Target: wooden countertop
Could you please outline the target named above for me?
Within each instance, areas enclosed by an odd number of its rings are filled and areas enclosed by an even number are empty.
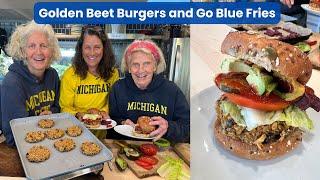
[[[116,158],[114,158],[110,164],[112,170],[111,172],[107,164],[108,163],[105,163],[104,168],[102,173],[101,173],[105,179],[109,179],[126,180],[137,180],[139,179],[129,168],[124,171],[125,172],[120,172],[115,165],[114,160]],[[113,145],[113,140],[106,139],[105,142],[106,146],[113,152],[114,156],[115,157],[116,157],[118,151],[118,147],[114,144]],[[160,180],[164,179],[159,176],[149,176],[151,177],[143,178],[145,180]],[[178,155],[172,151],[171,150],[169,154],[171,157],[178,158]],[[185,162],[184,167],[184,169],[188,171],[190,171],[188,166]],[[132,141],[133,143],[135,142],[133,141]]]
[[[16,149],[14,148],[8,147],[4,142],[0,144],[0,180],[3,179],[8,179],[9,177],[7,176],[13,176],[9,179],[26,179],[24,178],[25,176],[24,171],[21,163],[19,155]],[[114,163],[114,158],[110,164],[112,171],[110,171],[110,170],[107,163],[105,163],[104,168],[101,174],[105,179],[130,180],[136,180],[138,179],[134,173],[129,169],[125,170],[124,172],[120,172],[116,167]],[[116,158],[118,148],[113,144],[113,140],[105,139],[105,143],[110,149],[113,153]],[[149,180],[157,180],[157,179],[161,180],[164,179],[159,176],[152,176],[150,177],[144,178],[142,179]],[[170,150],[169,155],[175,158],[178,158],[178,156],[175,152],[171,151]],[[187,171],[190,171],[188,166],[185,162],[184,167]],[[3,141],[3,137],[0,136],[0,140],[1,138]],[[98,179],[96,178],[88,178],[91,179]]]

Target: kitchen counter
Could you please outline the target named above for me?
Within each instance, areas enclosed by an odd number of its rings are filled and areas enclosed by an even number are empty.
[[[0,179],[8,179],[10,175],[12,180],[19,179],[24,179],[25,176],[18,152],[15,148],[8,147],[3,140],[4,140],[3,136],[0,136]],[[101,179],[134,180],[139,179],[132,171],[128,169],[124,172],[120,172],[116,167],[114,163],[114,158],[110,164],[111,170],[108,166],[108,163],[105,163],[103,170],[100,175],[96,175],[92,173],[82,176],[75,178],[79,180],[96,179]],[[114,140],[106,139],[104,143],[113,152],[114,156],[116,156],[118,149],[113,143]],[[151,176],[143,179],[148,180],[164,179],[159,176]],[[174,151],[170,150],[167,154],[172,157],[177,158],[179,157]],[[189,168],[187,164],[184,164],[184,168],[189,172]],[[184,144],[186,143],[181,143]],[[190,148],[189,151],[190,153]]]
[[[190,52],[191,57],[190,60],[191,74],[190,78],[191,84],[190,96],[192,97],[200,92],[205,89],[210,87],[214,85],[213,81],[215,74],[220,72],[220,64],[224,58],[228,57],[228,55],[222,54],[220,51],[220,47],[225,37],[229,32],[234,30],[232,28],[226,25],[191,25],[191,35],[192,33]],[[313,88],[317,96],[320,97],[320,85],[319,81],[320,77],[320,71],[313,69],[312,71],[312,75],[307,85]],[[318,37],[318,43],[320,43],[320,35],[316,33],[315,37]],[[319,59],[319,54],[314,57]]]
[[[110,164],[110,169],[107,164],[107,162],[104,166],[103,172],[101,173],[104,177],[106,179],[127,180],[136,180],[140,179],[128,168],[124,172],[120,172],[115,165],[114,160],[115,162],[115,158],[114,158]],[[104,143],[111,150],[115,157],[116,157],[118,153],[119,148],[115,145],[111,139],[106,139]],[[160,152],[161,156],[169,156],[175,158],[179,158],[179,157],[176,152],[175,152],[171,149],[172,150],[167,150],[164,152]],[[143,180],[162,180],[164,179],[157,175],[153,176],[149,177],[143,178]],[[128,141],[126,142],[135,144],[144,143],[149,143],[145,141],[144,142],[138,141],[137,141]],[[189,166],[185,163],[184,163],[183,167],[185,171],[190,172]],[[186,153],[185,154],[181,148],[180,154],[184,154],[184,156],[190,155],[191,154]],[[179,143],[182,144],[187,144],[185,143]],[[190,148],[189,151],[190,153]],[[159,151],[158,154],[159,156]]]

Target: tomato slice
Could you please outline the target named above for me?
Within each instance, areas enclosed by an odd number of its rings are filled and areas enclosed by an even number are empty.
[[[289,106],[290,105],[288,102],[284,101],[279,101],[278,97],[272,94],[266,99],[266,98],[261,100],[253,99],[249,97],[239,95],[230,93],[223,94],[232,102],[238,105],[255,109],[267,111],[274,111],[283,109]]]
[[[135,160],[135,163],[141,167],[147,170],[151,170],[153,167],[154,166],[140,160]]]
[[[152,156],[142,156],[137,160],[139,160],[146,163],[150,165],[156,165],[158,163],[158,159]]]
[[[151,156],[156,155],[156,154],[158,150],[157,151],[157,146],[153,144],[142,144],[139,149],[140,149],[141,152],[145,155]]]
[[[246,73],[236,73],[233,72],[225,74],[220,74],[216,77],[215,82],[218,87],[223,91],[228,92],[223,95],[226,97],[232,102],[238,105],[255,109],[267,111],[272,111],[284,109],[290,105],[290,102],[285,101],[275,94],[271,93],[268,96],[264,95],[260,96],[256,94],[253,88],[249,85],[245,79],[247,75]]]

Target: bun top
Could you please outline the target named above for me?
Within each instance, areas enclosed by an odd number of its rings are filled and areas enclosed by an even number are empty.
[[[312,70],[312,65],[309,59],[306,54],[301,51],[297,48],[289,44],[273,39],[269,39],[262,35],[254,34],[246,32],[230,32],[226,37],[223,42],[221,48],[222,52],[243,60],[246,60],[264,68],[269,72],[273,71],[286,79],[295,80],[299,82],[304,85],[307,83],[311,76]]]
[[[140,116],[137,121],[137,124],[140,126],[142,133],[147,134],[148,134],[155,130],[155,126],[149,125],[149,123],[151,120],[152,119],[148,116]]]

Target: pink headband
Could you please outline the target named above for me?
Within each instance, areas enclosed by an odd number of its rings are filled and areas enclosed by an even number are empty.
[[[157,48],[155,47],[157,46],[152,43],[147,41],[134,41],[128,48],[126,53],[125,56],[126,60],[127,60],[129,55],[134,51],[138,49],[144,48],[149,50],[157,62],[160,60],[160,55]]]

